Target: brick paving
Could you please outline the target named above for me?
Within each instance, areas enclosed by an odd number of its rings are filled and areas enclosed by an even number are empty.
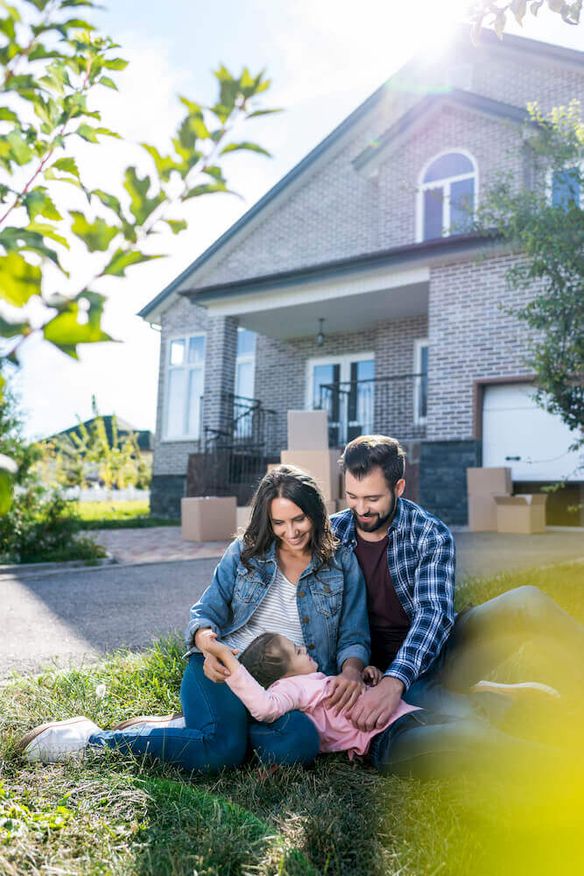
[[[182,539],[180,526],[136,529],[98,530],[91,533],[92,537],[110,553],[118,563],[153,563],[170,561],[214,558],[221,557],[229,542],[195,542]]]

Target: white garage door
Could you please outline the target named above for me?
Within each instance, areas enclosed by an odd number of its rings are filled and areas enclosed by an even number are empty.
[[[533,396],[533,387],[526,384],[491,385],[485,389],[483,408],[483,466],[511,466],[513,481],[531,481],[584,480],[584,470],[575,471],[584,460],[568,450],[575,437],[558,417],[553,416],[536,405]]]

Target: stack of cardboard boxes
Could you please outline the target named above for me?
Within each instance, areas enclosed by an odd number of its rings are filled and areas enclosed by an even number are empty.
[[[326,411],[292,411],[288,411],[288,449],[281,451],[281,463],[299,467],[314,477],[323,492],[328,513],[332,514],[347,506],[342,498],[343,492],[341,474],[338,463],[339,451],[328,449],[328,417]]]
[[[511,495],[512,491],[511,469],[505,467],[467,468],[467,477],[469,530],[474,531],[493,531],[504,533],[532,534],[545,531],[545,508],[546,496],[542,494],[525,494]]]

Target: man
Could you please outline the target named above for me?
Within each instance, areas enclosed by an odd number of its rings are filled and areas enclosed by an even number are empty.
[[[405,453],[395,438],[362,435],[348,444],[341,458],[348,509],[332,516],[333,530],[342,543],[352,547],[366,579],[372,646],[371,662],[385,674],[382,680],[363,694],[350,715],[357,727],[366,731],[383,724],[395,709],[402,695],[409,703],[464,717],[472,708],[466,694],[475,689],[503,694],[505,686],[481,682],[528,638],[554,650],[554,659],[546,664],[553,669],[545,680],[558,687],[584,655],[584,629],[552,600],[535,587],[520,587],[464,612],[456,619],[454,608],[455,545],[452,533],[442,521],[402,496],[405,488]]]

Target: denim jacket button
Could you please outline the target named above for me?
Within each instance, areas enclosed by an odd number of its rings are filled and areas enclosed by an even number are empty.
[[[310,618],[307,616],[305,616],[302,618],[302,622],[306,624],[309,622]]]
[[[298,594],[299,597],[303,598],[305,595],[305,591],[299,591]]]
[[[311,643],[308,645],[308,649],[313,650],[315,648],[315,644],[313,643]]]

